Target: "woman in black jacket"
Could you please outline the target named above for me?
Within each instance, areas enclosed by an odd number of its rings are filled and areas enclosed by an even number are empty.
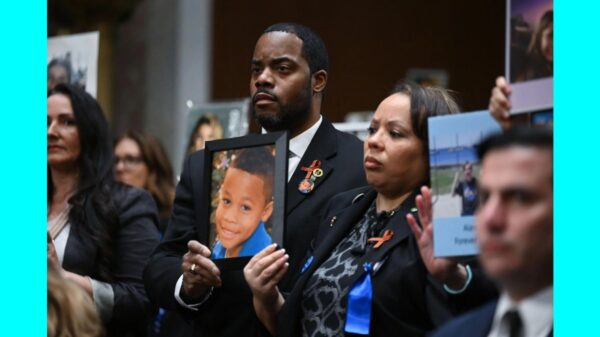
[[[432,229],[429,221],[423,221],[426,227],[422,229],[415,222],[418,207],[422,220],[430,207],[427,187],[422,190],[424,196],[415,201],[421,187],[429,182],[427,117],[458,112],[458,106],[445,90],[401,83],[378,107],[368,130],[369,134],[364,143],[364,168],[369,186],[338,194],[330,202],[306,263],[291,293],[285,298],[277,289],[277,282],[287,270],[287,255],[271,246],[255,256],[244,269],[245,276],[253,292],[256,313],[271,333],[281,336],[340,336],[358,334],[374,336],[421,336],[447,320],[455,313],[484,302],[489,293],[486,285],[480,284],[481,278],[474,277],[470,267],[450,259],[434,258],[432,246]]]
[[[94,301],[97,310],[105,325],[107,336],[133,336],[142,335],[150,312],[150,306],[142,282],[142,270],[148,258],[159,241],[157,226],[158,218],[156,205],[149,194],[139,189],[131,188],[114,182],[112,177],[113,157],[108,125],[96,100],[87,93],[72,86],[61,84],[48,92],[47,141],[47,198],[48,260],[61,271],[64,276],[80,285]]]

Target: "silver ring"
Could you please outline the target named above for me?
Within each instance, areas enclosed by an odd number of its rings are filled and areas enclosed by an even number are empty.
[[[192,264],[189,270],[192,274],[195,274],[196,264]]]

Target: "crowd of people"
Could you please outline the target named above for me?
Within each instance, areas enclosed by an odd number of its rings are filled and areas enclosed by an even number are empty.
[[[218,204],[217,227],[229,231],[237,225],[234,212],[247,212],[256,231],[249,233],[263,250],[219,233],[215,245],[200,241],[199,219],[209,205],[201,203],[208,187],[204,183],[205,141],[224,136],[211,115],[199,119],[191,135],[181,177],[175,189],[172,165],[159,141],[150,135],[131,130],[112,140],[108,124],[97,101],[80,88],[60,83],[48,91],[47,147],[48,311],[48,336],[391,336],[548,336],[553,334],[553,209],[552,130],[520,127],[510,116],[510,87],[503,78],[498,78],[490,99],[490,110],[505,132],[487,138],[478,146],[481,176],[472,178],[472,164],[464,165],[463,180],[456,175],[452,192],[463,197],[463,214],[475,214],[477,238],[481,252],[477,258],[443,258],[434,256],[432,201],[429,178],[427,117],[460,113],[454,97],[445,89],[400,82],[376,108],[365,141],[335,129],[321,109],[328,80],[329,60],[324,42],[312,29],[295,23],[282,23],[269,26],[257,40],[251,62],[250,90],[252,118],[267,132],[288,131],[289,145],[283,248],[260,235],[273,210],[272,170],[248,164],[247,156],[273,157],[264,147],[240,152],[227,170]],[[253,254],[243,270],[220,269],[213,259]],[[311,189],[303,188],[308,168],[319,162],[319,176],[311,176]],[[477,200],[471,200],[467,190],[477,189]],[[252,200],[252,208],[239,199]]]

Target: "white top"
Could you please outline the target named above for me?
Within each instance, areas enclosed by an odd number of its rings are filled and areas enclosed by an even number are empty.
[[[304,132],[289,140],[288,149],[289,153],[288,158],[288,171],[287,180],[289,181],[300,162],[303,156],[315,135],[323,120],[321,114],[318,121]],[[210,291],[199,303],[192,304],[188,304],[183,301],[179,295],[183,284],[183,273],[177,281],[174,291],[174,297],[179,304],[187,308],[195,311],[198,310],[198,306],[205,302],[210,295]],[[266,133],[266,130],[262,129],[262,133]]]
[[[66,246],[70,231],[70,223],[67,223],[53,240],[55,248],[56,253],[60,264],[62,265],[63,263]],[[47,230],[53,227],[58,220],[62,218],[60,215],[56,217],[47,221]]]
[[[288,173],[287,178],[289,182],[294,172],[299,164],[301,159],[306,151],[322,122],[322,116],[319,116],[319,120],[312,126],[300,134],[293,138],[289,140],[289,144],[288,149],[290,153],[288,159]]]
[[[519,302],[515,302],[511,300],[506,292],[502,293],[499,300],[494,317],[491,330],[488,337],[503,337],[509,335],[509,328],[507,322],[502,320],[507,311],[516,310],[519,312],[523,325],[523,337],[547,337],[553,327],[553,286],[550,286]]]
[[[109,283],[99,281],[86,276],[90,280],[92,288],[92,297],[99,315],[104,322],[110,321],[112,317],[112,313],[114,306],[114,291],[112,287]],[[64,258],[66,247],[70,232],[70,223],[67,222],[58,234],[53,240],[53,241],[58,259],[61,266],[63,265]],[[55,223],[63,217],[58,216],[50,220],[47,220],[47,230],[50,230]]]

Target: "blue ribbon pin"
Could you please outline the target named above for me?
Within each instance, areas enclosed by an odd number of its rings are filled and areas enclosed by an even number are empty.
[[[312,256],[310,256],[305,263],[302,268],[300,272],[300,274],[303,274],[308,268],[312,262],[314,257]]]
[[[365,335],[369,334],[372,300],[373,294],[371,278],[373,267],[371,263],[365,263],[363,266],[365,273],[356,280],[352,286],[348,295],[347,313],[345,327],[345,332]]]

